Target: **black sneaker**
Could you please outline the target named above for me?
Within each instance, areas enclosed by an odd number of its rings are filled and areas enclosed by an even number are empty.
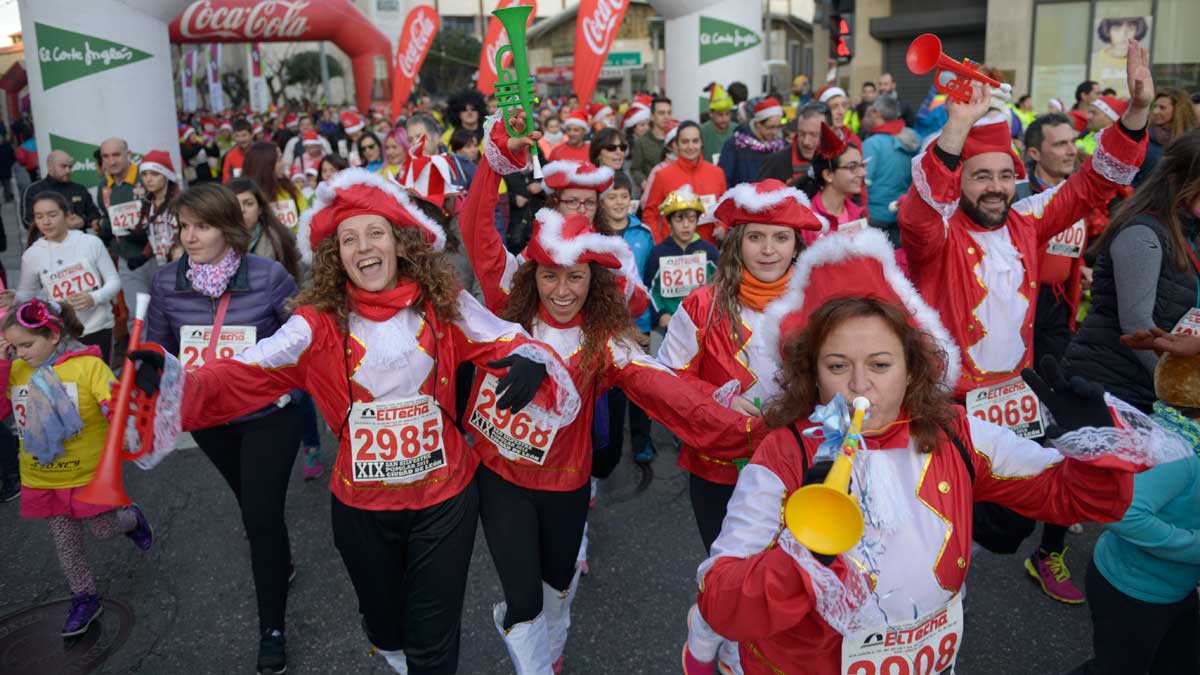
[[[286,639],[283,633],[277,630],[266,630],[260,640],[257,667],[259,675],[281,675],[287,671],[286,648]]]
[[[21,493],[19,475],[15,474],[10,474],[4,476],[0,485],[0,503],[4,503],[9,502],[19,497]]]

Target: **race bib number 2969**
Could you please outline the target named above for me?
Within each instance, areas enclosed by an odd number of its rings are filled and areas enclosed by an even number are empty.
[[[1018,377],[989,387],[978,388],[967,393],[966,400],[967,412],[976,417],[1010,429],[1018,435],[1027,438],[1036,438],[1044,435],[1044,425],[1040,402],[1022,378]]]

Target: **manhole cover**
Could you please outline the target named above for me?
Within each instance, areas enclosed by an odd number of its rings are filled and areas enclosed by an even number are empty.
[[[41,605],[14,613],[0,619],[0,675],[42,675],[52,673],[64,675],[83,675],[94,671],[127,640],[133,625],[133,612],[126,604],[104,597],[102,615],[93,622],[86,634],[72,638],[62,638],[60,632],[70,607],[70,599]]]

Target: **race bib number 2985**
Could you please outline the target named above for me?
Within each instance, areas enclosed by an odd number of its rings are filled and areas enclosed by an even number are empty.
[[[441,410],[431,396],[419,396],[414,398],[396,401],[357,402],[353,404],[349,421],[351,440],[353,478],[355,482],[412,482],[448,464],[442,437]]]

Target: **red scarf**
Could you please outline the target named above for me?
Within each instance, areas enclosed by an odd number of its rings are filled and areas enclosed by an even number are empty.
[[[553,328],[562,329],[577,327],[582,325],[583,318],[582,315],[582,309],[570,320],[564,323],[555,320],[543,303],[539,303],[539,316],[542,321]]]
[[[417,303],[421,298],[421,288],[414,282],[406,280],[401,280],[394,289],[374,292],[366,291],[347,281],[351,310],[368,320],[376,322],[386,321],[394,316],[400,311]]]
[[[869,131],[874,134],[878,134],[895,135],[904,129],[905,125],[903,118],[890,121],[884,122],[876,126]]]

